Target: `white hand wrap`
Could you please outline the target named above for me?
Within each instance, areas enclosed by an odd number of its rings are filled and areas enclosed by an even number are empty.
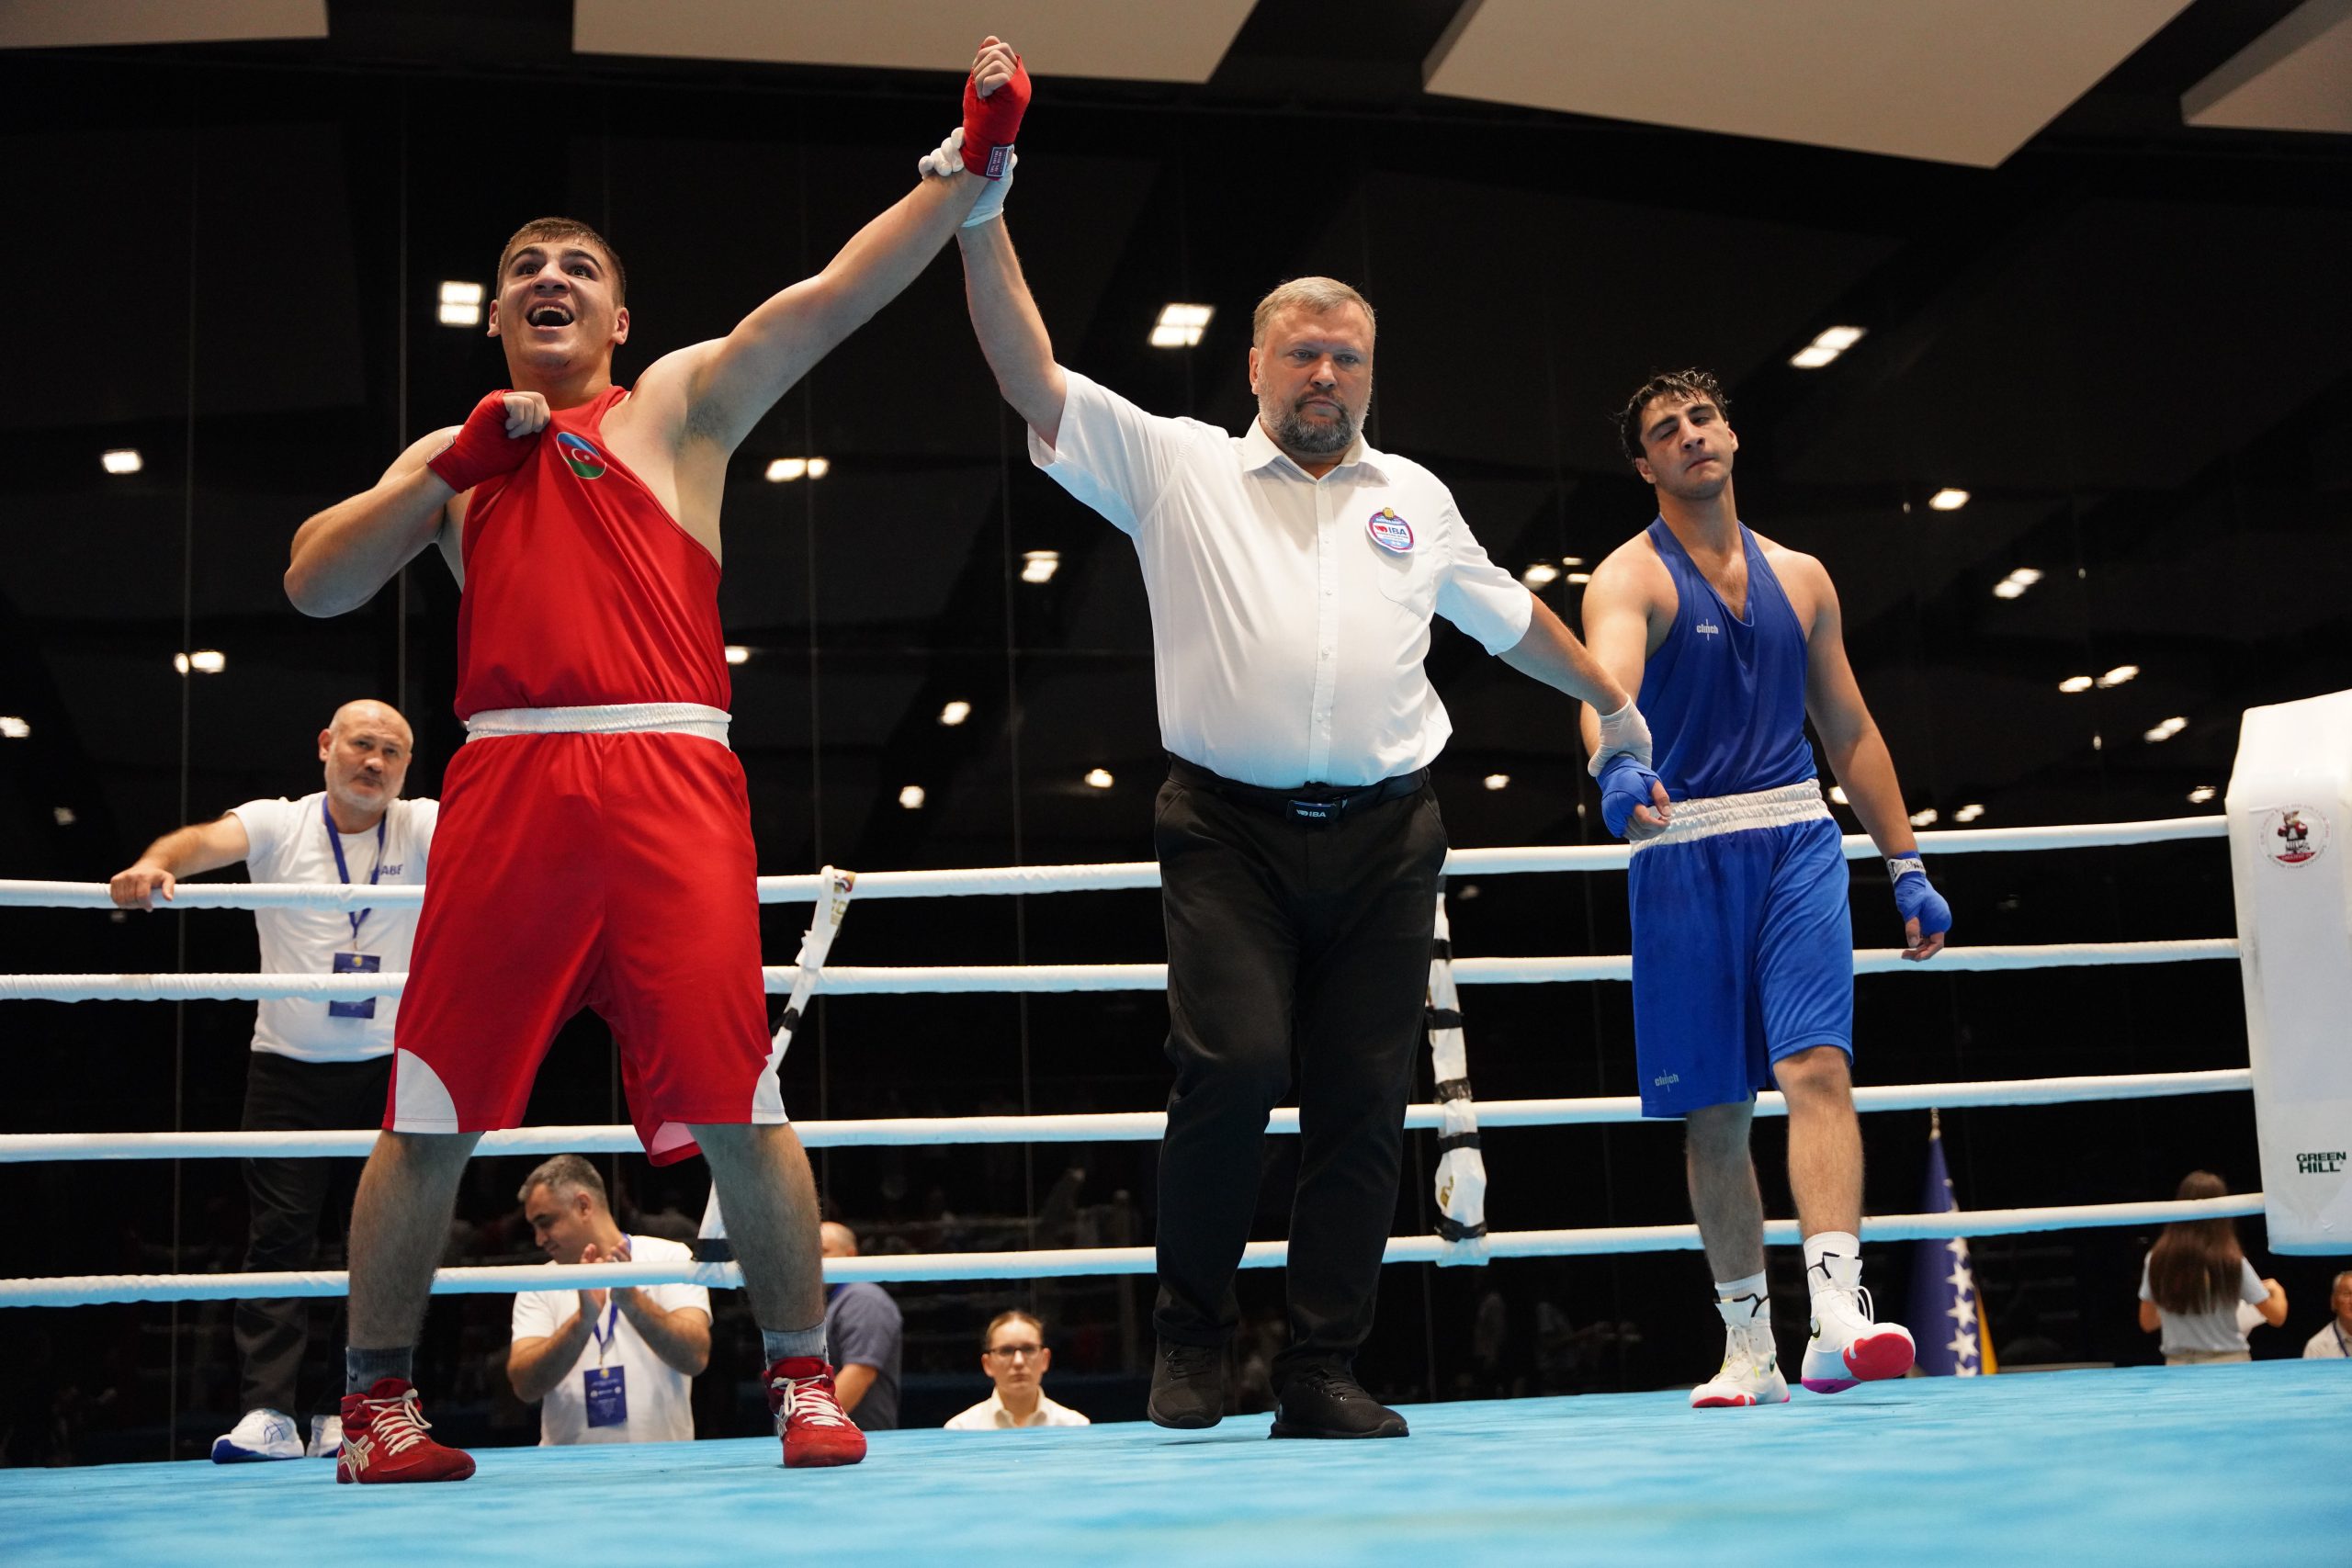
[[[999,219],[1018,163],[1018,153],[1009,153],[1004,173],[1000,178],[989,182],[969,214],[959,223],[961,228],[974,228]],[[923,178],[954,178],[967,173],[962,156],[964,130],[959,126],[934,150],[918,160],[919,174]]]
[[[1631,698],[1618,711],[1599,716],[1600,743],[1588,762],[1588,773],[1597,779],[1611,757],[1620,753],[1631,754],[1645,769],[1652,765],[1653,743],[1649,728]]]
[[[1905,874],[1917,873],[1925,876],[1923,859],[1916,853],[1909,856],[1886,858],[1885,863],[1891,881],[1900,880]]]

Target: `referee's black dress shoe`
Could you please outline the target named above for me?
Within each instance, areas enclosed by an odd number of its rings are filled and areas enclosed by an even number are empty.
[[[1401,1416],[1371,1398],[1344,1366],[1309,1365],[1290,1375],[1280,1392],[1271,1438],[1401,1438],[1408,1435],[1408,1426]]]
[[[1215,1427],[1223,1418],[1225,1400],[1224,1379],[1226,1352],[1223,1346],[1193,1346],[1162,1338],[1159,1341],[1147,1409],[1151,1422],[1170,1428],[1196,1429]]]

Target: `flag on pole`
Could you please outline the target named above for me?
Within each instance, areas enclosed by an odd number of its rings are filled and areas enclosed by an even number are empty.
[[[1917,1343],[1917,1367],[1925,1375],[1974,1376],[1997,1371],[1973,1279],[1967,1239],[1956,1236],[1947,1241],[1923,1240],[1916,1243],[1909,1321]],[[1932,1112],[1921,1213],[1945,1213],[1958,1210],[1941,1142],[1939,1112]]]

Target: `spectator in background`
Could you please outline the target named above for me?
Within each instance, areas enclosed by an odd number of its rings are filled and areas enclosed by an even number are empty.
[[[989,1322],[984,1334],[981,1366],[996,1386],[989,1398],[958,1414],[944,1424],[949,1430],[994,1430],[1021,1427],[1090,1426],[1090,1418],[1043,1395],[1042,1380],[1051,1362],[1051,1350],[1045,1346],[1041,1322],[1030,1314],[1015,1310],[1000,1314]]]
[[[2308,1340],[2302,1351],[2302,1359],[2352,1359],[2352,1269],[2337,1273],[2333,1281],[2330,1299],[2332,1319]]]
[[[2140,1290],[2139,1322],[2143,1332],[2162,1332],[2161,1347],[2169,1366],[2252,1359],[2236,1306],[2241,1301],[2256,1308],[2261,1321],[2275,1326],[2284,1322],[2288,1307],[2283,1289],[2276,1280],[2259,1278],[2245,1257],[2231,1217],[2165,1224],[2145,1261]],[[2214,1174],[2199,1169],[2184,1179],[2176,1196],[2184,1201],[2226,1196],[2226,1185]]]
[[[834,1388],[843,1411],[853,1415],[861,1431],[894,1430],[899,1426],[903,1336],[903,1314],[887,1292],[876,1283],[858,1281],[828,1285],[825,1322],[829,1344],[836,1364]],[[858,1257],[858,1235],[845,1224],[828,1221],[821,1227],[822,1254],[826,1258]]]
[[[507,1371],[514,1391],[525,1403],[541,1403],[542,1445],[693,1439],[691,1379],[704,1371],[709,1358],[711,1313],[706,1287],[674,1283],[643,1288],[548,1290],[516,1294]],[[690,1248],[659,1237],[623,1235],[610,1211],[604,1182],[593,1165],[578,1155],[560,1155],[536,1167],[517,1191],[537,1243],[557,1266],[610,1262],[692,1262]]]

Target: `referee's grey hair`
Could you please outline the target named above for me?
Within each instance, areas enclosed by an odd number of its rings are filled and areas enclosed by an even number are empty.
[[[537,1186],[545,1185],[557,1194],[566,1188],[592,1194],[600,1207],[610,1208],[604,1180],[592,1163],[582,1156],[571,1153],[551,1156],[534,1168],[526,1179],[517,1191],[517,1201],[527,1202],[530,1193]]]
[[[1270,321],[1276,313],[1296,307],[1322,315],[1352,305],[1362,310],[1376,331],[1376,318],[1371,303],[1353,287],[1330,277],[1316,276],[1290,279],[1279,285],[1261,300],[1253,311],[1252,346],[1262,346]]]

